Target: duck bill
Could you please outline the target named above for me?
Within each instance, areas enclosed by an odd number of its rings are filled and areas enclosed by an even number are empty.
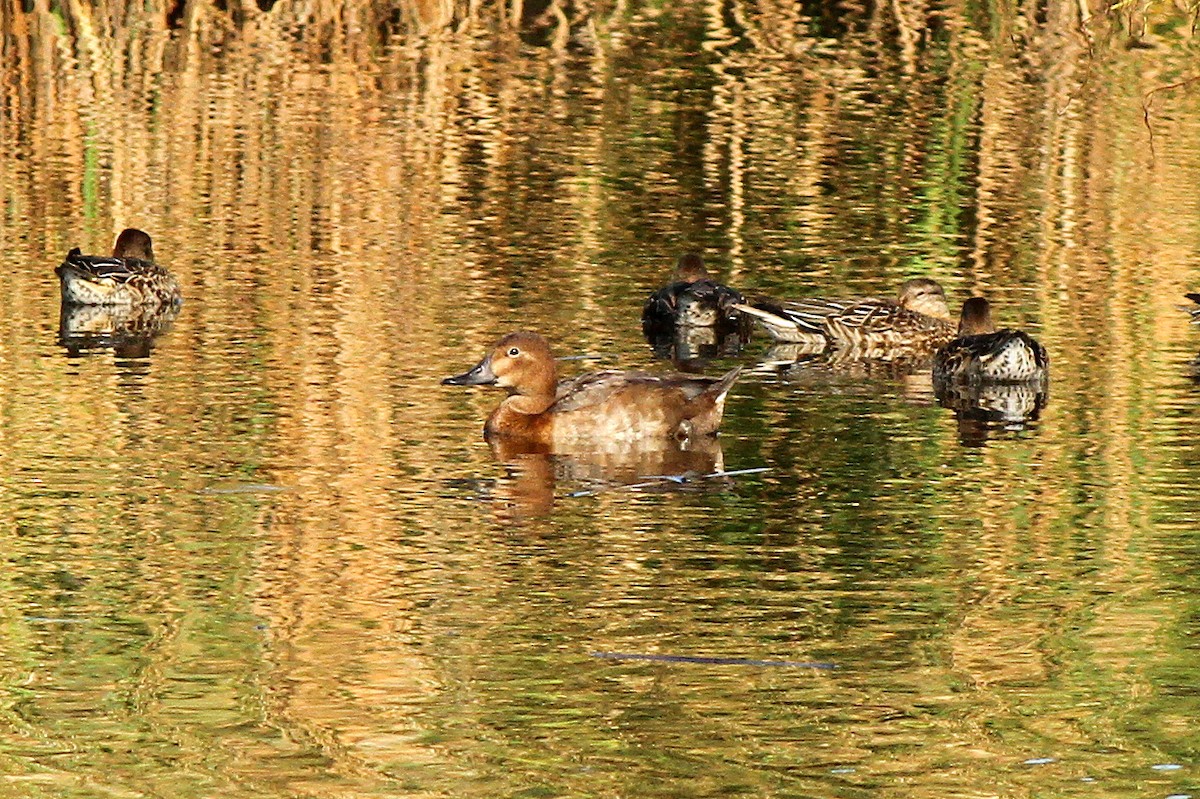
[[[496,383],[497,378],[492,370],[490,356],[468,371],[462,374],[446,378],[441,381],[443,385],[458,385],[462,386],[491,385]]]

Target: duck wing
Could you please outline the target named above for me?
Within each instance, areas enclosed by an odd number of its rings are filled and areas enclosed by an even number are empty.
[[[55,271],[59,275],[68,270],[76,272],[83,276],[98,280],[103,279],[124,283],[148,278],[163,279],[170,275],[165,268],[152,262],[131,258],[83,255],[77,247],[69,252],[64,261]]]
[[[903,308],[893,301],[875,298],[868,298],[847,305],[837,313],[828,314],[823,320],[826,324],[841,330],[889,330],[909,323],[914,313]]]
[[[662,382],[656,375],[646,372],[610,370],[606,371],[586,373],[578,376],[560,381],[556,391],[556,400],[551,410],[557,413],[573,411],[603,403],[619,391],[633,385],[645,385]]]
[[[836,340],[852,342],[873,339],[896,342],[940,344],[952,338],[955,332],[953,324],[948,321],[905,308],[891,300],[873,298],[860,301],[849,306],[839,313],[828,316],[825,320],[825,330],[827,335]]]
[[[603,403],[622,390],[635,387],[657,391],[678,391],[689,401],[708,391],[715,389],[727,391],[741,369],[737,369],[721,377],[715,377],[677,373],[658,373],[614,370],[588,373],[560,381],[557,387],[555,403],[551,407],[551,411],[557,413],[573,411]]]
[[[830,317],[842,315],[861,302],[857,300],[821,297],[815,297],[798,300],[780,301],[765,300],[753,303],[755,307],[775,314],[790,321],[801,331],[823,335],[825,323]]]
[[[757,320],[777,341],[819,345],[826,340],[826,322],[829,317],[842,313],[855,304],[856,300],[848,300],[828,298],[813,298],[791,301],[783,301],[757,297],[751,303],[742,303],[731,306],[736,310]]]
[[[676,313],[680,294],[686,290],[690,284],[686,282],[675,282],[661,288],[649,296],[644,305],[642,315],[643,322],[647,324],[659,324],[663,323],[672,324]]]
[[[723,314],[729,314],[733,312],[733,305],[745,302],[745,298],[737,291],[724,285],[708,279],[703,279],[688,285],[683,293],[688,301],[712,306]]]

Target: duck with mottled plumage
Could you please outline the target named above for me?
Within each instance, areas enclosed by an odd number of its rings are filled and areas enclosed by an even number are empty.
[[[935,353],[933,371],[934,383],[978,384],[993,383],[1046,383],[1048,376],[1049,359],[1045,348],[1032,337],[1022,331],[1011,329],[997,330],[992,320],[988,300],[975,296],[964,303],[961,314],[958,336]]]
[[[930,278],[914,278],[903,283],[896,299],[878,298],[842,299],[814,298],[792,301],[757,300],[752,304],[738,304],[735,308],[756,318],[777,341],[822,347],[828,344],[865,350],[886,350],[896,348],[934,348],[954,337],[955,330],[942,286]]]
[[[732,328],[742,325],[742,317],[732,306],[745,302],[745,298],[737,291],[714,281],[708,273],[700,255],[690,252],[678,258],[672,282],[651,294],[644,304],[642,318],[644,331],[669,330],[677,326],[710,327],[726,326]]]
[[[556,361],[546,340],[534,332],[513,332],[499,339],[477,365],[465,373],[442,380],[445,385],[493,385],[507,389],[508,395],[490,415],[484,427],[485,439],[518,439],[551,448],[593,444],[601,446],[642,441],[681,441],[718,432],[727,395],[741,370],[740,366],[719,378],[674,373],[660,374],[635,371],[609,371],[588,373],[559,382]]]
[[[112,257],[83,255],[78,248],[72,249],[62,264],[55,270],[60,279],[62,299],[66,304],[117,306],[125,307],[174,304],[180,302],[180,290],[177,280],[167,269],[155,263],[150,236],[141,230],[128,228],[117,237]]]

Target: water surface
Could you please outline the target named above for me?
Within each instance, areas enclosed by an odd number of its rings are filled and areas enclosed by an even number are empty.
[[[518,26],[506,7],[365,9],[54,7],[38,2],[4,10],[0,168],[10,285],[0,296],[0,532],[4,537],[0,769],[4,796],[1196,796],[1197,483],[1195,358],[1200,332],[1177,307],[1200,283],[1200,119],[1190,18],[1125,11],[1078,21],[1078,4],[1049,4],[1043,14],[910,5],[837,11],[735,3],[571,9],[567,23],[532,7]],[[907,276],[935,276],[953,299],[988,295],[1001,322],[1034,332],[1053,356],[1051,397],[1029,417],[982,424],[938,403],[924,367],[884,363],[850,366],[773,351],[764,336],[684,366],[716,373],[741,362],[748,370],[730,395],[723,436],[697,451],[626,458],[493,453],[479,431],[498,394],[437,384],[474,363],[498,335],[521,326],[550,334],[568,372],[603,366],[669,368],[640,334],[638,309],[684,249],[700,250],[723,279],[747,292],[789,296],[889,293]],[[144,335],[61,318],[53,267],[70,246],[102,252],[125,225],[144,227],[185,288],[183,309]]]

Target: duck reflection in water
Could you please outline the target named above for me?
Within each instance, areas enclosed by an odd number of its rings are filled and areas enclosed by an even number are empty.
[[[953,410],[958,423],[959,441],[966,446],[982,446],[989,438],[1016,433],[1033,427],[1050,398],[1047,387],[1021,383],[964,385],[943,384],[935,382],[935,395],[940,405]]]
[[[643,441],[604,450],[549,451],[548,447],[520,439],[494,438],[489,441],[493,457],[505,467],[505,475],[498,479],[492,492],[493,507],[498,517],[512,521],[546,515],[553,511],[560,484],[567,489],[567,496],[575,497],[617,490],[635,490],[642,492],[724,490],[733,480],[724,471],[723,455],[719,438],[706,436],[689,442],[663,441]]]
[[[929,371],[933,353],[874,347],[869,348],[850,346],[827,349],[822,345],[777,343],[768,350],[754,372],[771,375],[788,384],[843,390],[857,386],[875,394],[881,381],[898,384],[905,396],[914,401],[926,404],[933,402]]]
[[[959,328],[959,336],[938,350],[935,355],[932,372],[935,395],[943,406],[953,409],[959,421],[960,440],[966,445],[981,445],[995,430],[1018,431],[1037,419],[1048,400],[1049,358],[1043,346],[1023,331],[1008,329],[997,330],[991,318],[989,302],[977,296],[964,302]]]
[[[751,338],[748,329],[727,330],[717,327],[680,326],[667,330],[656,330],[643,328],[647,341],[656,357],[670,361],[676,368],[687,371],[702,369],[710,360],[739,354]]]
[[[128,306],[83,305],[65,303],[61,306],[58,343],[66,349],[69,356],[74,357],[101,351],[112,350],[119,358],[145,358],[149,356],[157,339],[169,331],[179,312],[178,304]]]
[[[642,313],[642,330],[656,356],[673,361],[679,368],[694,368],[715,357],[737,354],[749,340],[752,327],[751,319],[733,307],[746,301],[740,293],[713,280],[709,275],[699,254],[688,252],[678,259],[672,281],[649,296],[645,302]]]

